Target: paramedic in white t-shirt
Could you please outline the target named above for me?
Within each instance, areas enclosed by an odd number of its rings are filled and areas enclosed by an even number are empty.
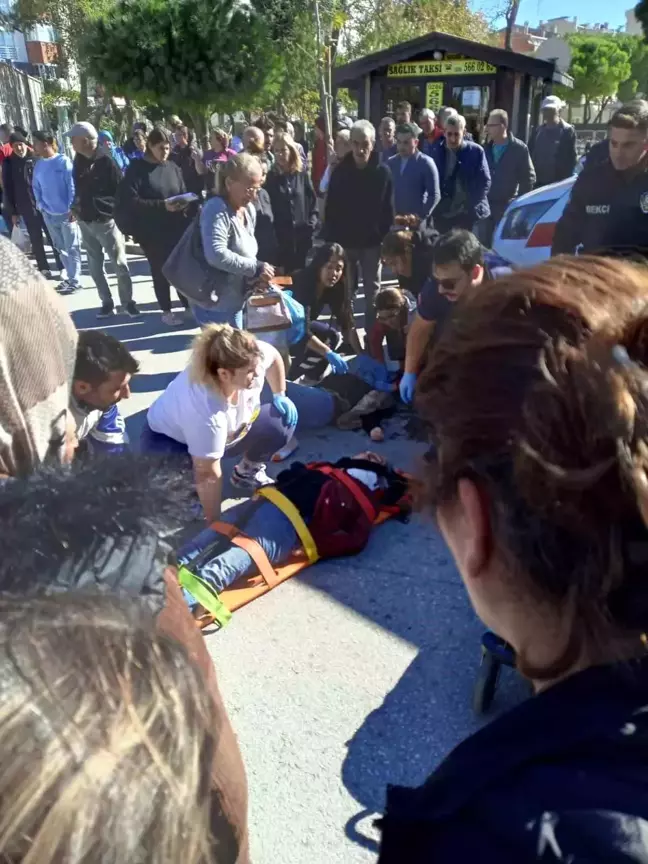
[[[231,484],[239,488],[255,489],[272,482],[266,473],[265,462],[278,450],[285,446],[293,434],[299,416],[294,403],[286,397],[285,369],[281,356],[273,346],[255,339],[253,335],[226,325],[209,324],[196,339],[188,367],[175,378],[149,409],[142,437],[142,449],[148,451],[188,453],[192,459],[197,489],[207,522],[219,519],[222,494],[222,478],[221,459],[225,456],[242,456],[232,473]],[[273,394],[272,403],[261,405],[260,400],[265,379]]]

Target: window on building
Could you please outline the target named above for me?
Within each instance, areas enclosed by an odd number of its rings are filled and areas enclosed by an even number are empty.
[[[0,59],[7,60],[13,60],[17,59],[17,51],[13,33],[5,30],[0,30]]]

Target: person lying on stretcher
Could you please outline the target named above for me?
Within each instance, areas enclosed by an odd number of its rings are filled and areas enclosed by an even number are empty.
[[[264,488],[252,499],[236,505],[223,513],[222,520],[238,529],[261,546],[273,568],[285,563],[303,546],[296,526],[285,512],[295,508],[305,525],[320,559],[360,553],[367,543],[375,519],[382,510],[405,517],[409,512],[406,479],[391,468],[383,458],[373,452],[363,452],[351,458],[344,458],[335,463],[294,463],[278,475],[274,486]],[[178,562],[189,570],[214,592],[219,593],[238,579],[258,573],[258,568],[247,551],[233,544],[227,536],[208,527],[177,553]],[[188,595],[188,602],[193,606],[195,599]]]

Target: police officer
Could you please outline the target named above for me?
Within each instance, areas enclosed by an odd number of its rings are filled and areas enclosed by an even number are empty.
[[[552,247],[552,255],[563,253],[621,254],[637,250],[648,253],[648,102],[635,100],[625,105],[614,114],[609,125],[609,157],[600,161],[587,162],[583,171],[574,185],[569,203],[557,224]]]

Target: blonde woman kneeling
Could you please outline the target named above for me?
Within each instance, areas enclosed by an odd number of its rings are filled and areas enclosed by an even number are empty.
[[[221,461],[223,457],[243,456],[231,473],[230,483],[238,488],[255,489],[272,482],[266,473],[266,461],[291,440],[298,418],[298,412],[293,402],[286,397],[285,369],[280,354],[273,346],[255,339],[253,335],[227,325],[209,324],[195,340],[189,366],[175,378],[149,409],[142,437],[142,449],[146,451],[188,453],[192,459],[198,493],[207,521],[219,519],[222,496],[222,474]],[[265,378],[272,392],[272,403],[261,405],[261,394]]]

